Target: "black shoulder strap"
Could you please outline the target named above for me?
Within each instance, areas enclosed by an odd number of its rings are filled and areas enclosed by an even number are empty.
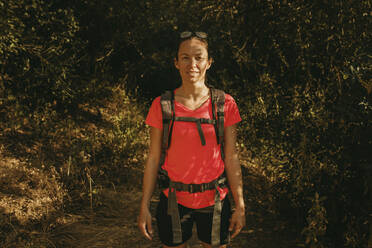
[[[224,140],[224,113],[225,95],[224,91],[218,89],[212,88],[211,87],[212,107],[213,118],[216,119],[216,123],[215,128],[217,139],[218,144],[221,144],[221,153],[223,160],[224,158],[224,152],[223,148]]]
[[[213,88],[211,88],[212,100],[212,110],[213,116],[217,121],[217,132],[216,132],[218,144],[222,144],[224,140],[223,138],[224,134],[224,113],[225,95],[224,91]],[[217,116],[216,114],[217,111]]]
[[[163,129],[162,146],[161,153],[160,164],[163,164],[165,159],[166,152],[169,146],[169,138],[170,126],[172,121],[174,109],[173,111],[173,92],[171,91],[165,91],[161,96],[160,102],[162,111]]]

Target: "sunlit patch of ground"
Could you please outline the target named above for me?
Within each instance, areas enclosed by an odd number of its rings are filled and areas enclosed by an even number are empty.
[[[99,198],[100,206],[93,210],[86,209],[81,212],[79,216],[71,216],[65,219],[63,224],[58,226],[51,234],[52,240],[56,247],[94,247],[98,248],[109,247],[136,247],[140,248],[161,247],[161,244],[156,234],[153,241],[149,241],[142,237],[137,227],[136,221],[138,214],[141,193],[138,191],[123,191],[105,190],[99,193]],[[239,237],[235,239],[231,247],[248,247],[242,244],[249,234],[246,230]],[[202,247],[198,241],[194,237],[190,242],[189,247],[197,248]],[[153,214],[158,200],[157,197],[153,197],[151,208]],[[156,229],[155,219],[153,225]]]
[[[99,248],[108,247],[137,247],[139,248],[162,247],[156,234],[153,241],[149,241],[142,237],[137,227],[136,219],[138,215],[141,193],[137,190],[123,190],[105,189],[98,194],[96,201],[100,203],[94,210],[84,209],[76,215],[65,219],[65,223],[60,225],[51,232],[51,239],[56,247],[95,247]],[[293,233],[286,229],[286,224],[274,218],[268,214],[264,215],[248,207],[247,216],[247,226],[243,229],[242,233],[233,240],[229,247],[234,248],[268,248],[273,246],[286,248],[297,247],[295,241],[291,236]],[[189,243],[189,248],[198,248],[202,247],[194,236]],[[155,194],[152,200],[151,209],[153,216],[158,199]],[[155,219],[152,226],[156,228]]]
[[[58,183],[56,179],[56,173],[50,172],[44,172],[35,168],[30,167],[25,163],[23,163],[16,159],[8,158],[2,158],[0,161],[0,209],[3,214],[11,215],[15,217],[17,221],[24,224],[30,221],[40,220],[51,212],[56,211],[61,206],[63,201],[64,191]]]
[[[48,173],[28,166],[15,159],[3,158],[0,161],[0,225],[2,233],[0,237],[0,246],[5,248],[9,247],[32,247],[43,248],[56,247],[66,248],[70,247],[79,248],[91,247],[102,248],[128,248],[136,247],[140,248],[161,247],[161,244],[156,234],[153,241],[146,240],[139,232],[136,221],[138,214],[141,194],[139,185],[129,188],[98,188],[92,198],[86,197],[75,203],[73,208],[67,209],[59,208],[62,202],[64,192],[58,183],[52,172]],[[234,248],[263,248],[281,247],[285,248],[298,247],[299,242],[296,242],[296,235],[285,220],[280,220],[267,207],[267,202],[270,201],[265,180],[256,173],[244,170],[245,178],[245,193],[247,208],[247,225],[238,236],[234,239],[229,247]],[[189,248],[198,248],[202,247],[194,236],[189,243]],[[155,192],[151,206],[153,216],[158,199]],[[156,229],[155,219],[153,225]]]
[[[1,228],[7,235],[0,236],[0,246],[5,248],[9,247],[34,247],[43,248],[56,247],[66,248],[70,247],[79,248],[89,247],[94,248],[128,248],[136,247],[140,248],[161,247],[161,244],[156,234],[153,241],[146,240],[139,232],[136,221],[138,215],[141,193],[139,187],[125,188],[100,188],[92,197],[92,206],[89,197],[75,205],[73,209],[68,210],[59,209],[55,207],[61,193],[58,184],[53,184],[54,180],[52,176],[47,176],[38,170],[29,168],[23,163],[14,159],[2,159],[0,163],[0,194]],[[290,248],[299,246],[295,239],[286,222],[278,219],[265,208],[265,203],[267,194],[264,181],[253,175],[245,179],[247,211],[247,225],[238,237],[234,239],[229,247],[234,248],[272,248],[274,243],[278,247]],[[198,248],[202,247],[194,236],[189,243],[189,248]],[[155,192],[151,206],[153,216],[158,199]],[[155,219],[153,225],[156,229]]]

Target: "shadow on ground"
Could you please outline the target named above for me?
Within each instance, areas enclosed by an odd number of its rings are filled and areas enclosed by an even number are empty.
[[[54,229],[50,236],[51,242],[57,247],[72,247],[81,248],[85,247],[98,248],[123,248],[130,247],[147,248],[162,247],[156,234],[153,241],[149,241],[142,237],[137,227],[136,221],[138,212],[141,194],[138,190],[122,190],[106,189],[97,194],[96,201],[97,207],[93,210],[87,209],[83,209],[79,212],[64,217],[60,221],[61,224]],[[273,219],[270,219],[270,215],[263,216],[256,212],[247,211],[247,225],[239,236],[234,239],[229,247],[234,248],[261,248],[277,247],[289,248],[298,246],[291,240],[290,233],[283,228],[285,225]],[[189,248],[195,248],[202,247],[194,236],[189,243]],[[151,207],[151,212],[154,213],[158,199],[155,195],[152,200]],[[155,220],[152,226],[156,227]]]

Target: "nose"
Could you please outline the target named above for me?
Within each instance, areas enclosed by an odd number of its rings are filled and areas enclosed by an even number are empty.
[[[191,64],[190,63],[191,67],[196,67],[197,64],[197,60],[195,58],[191,58],[190,62]]]

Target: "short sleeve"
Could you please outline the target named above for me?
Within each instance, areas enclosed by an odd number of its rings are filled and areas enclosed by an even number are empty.
[[[232,96],[228,94],[225,94],[225,103],[224,110],[225,118],[224,125],[225,127],[230,126],[237,123],[241,121],[241,117],[236,103]]]
[[[153,127],[160,129],[164,128],[163,127],[162,118],[162,114],[160,100],[160,96],[153,101],[146,118],[145,123],[146,124]]]

